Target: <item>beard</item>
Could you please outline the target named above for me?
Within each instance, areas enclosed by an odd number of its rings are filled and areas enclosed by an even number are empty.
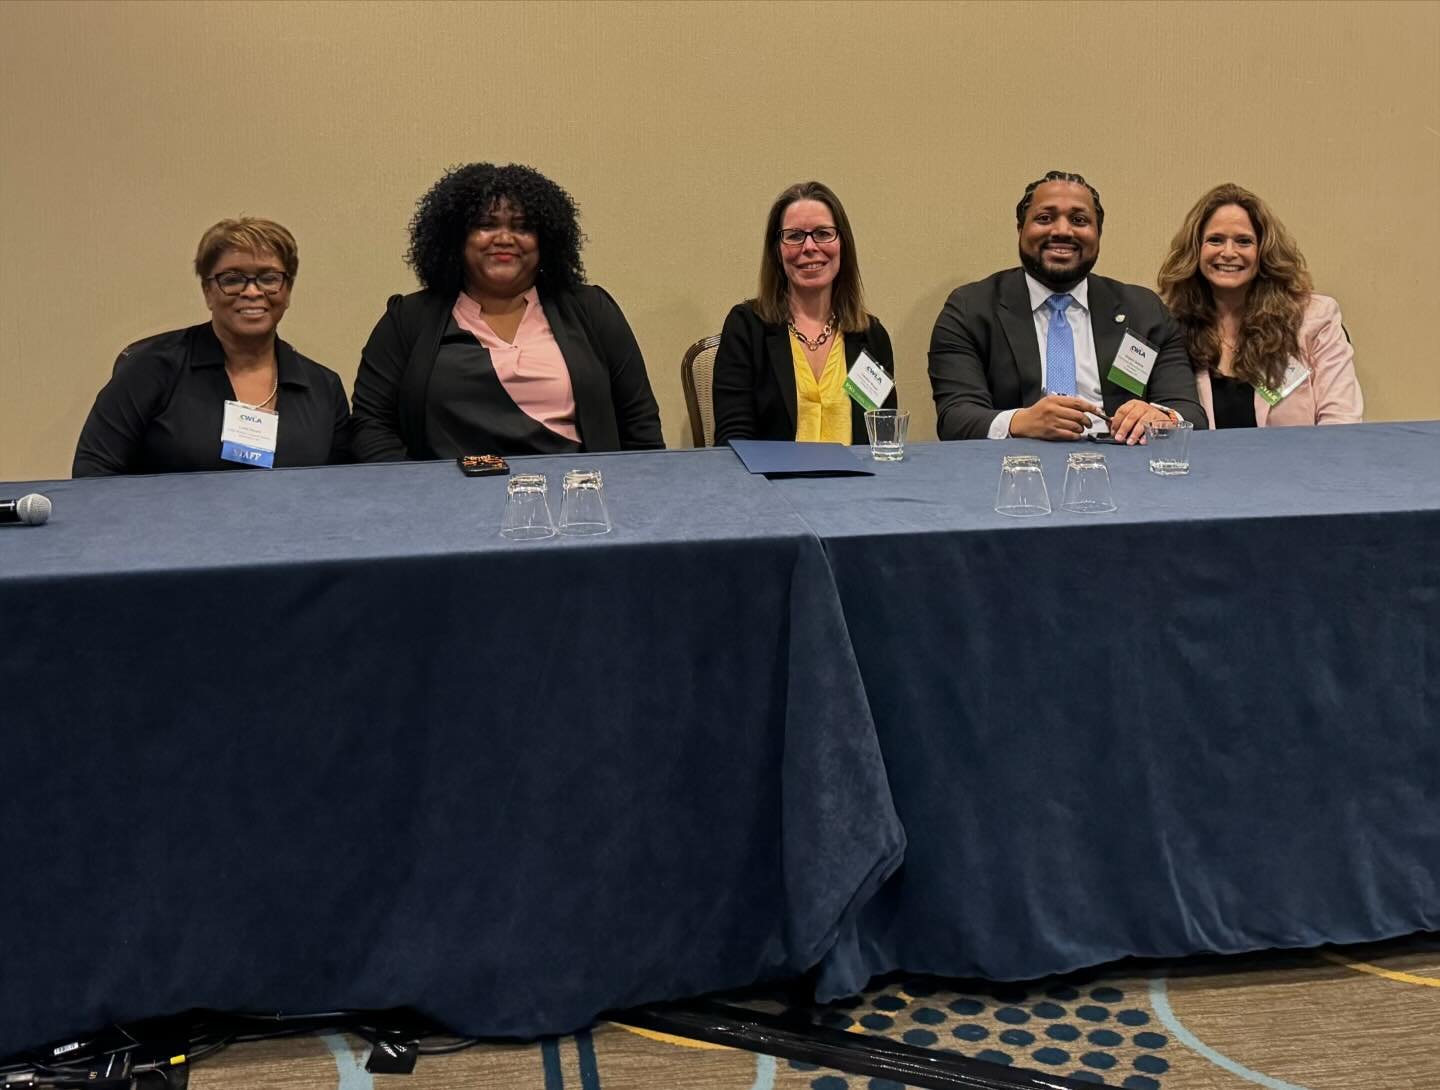
[[[1083,281],[1093,268],[1098,258],[1098,253],[1072,267],[1060,268],[1046,265],[1043,260],[1043,256],[1031,256],[1021,249],[1019,253],[1021,265],[1033,278],[1052,291],[1061,292],[1067,291]]]

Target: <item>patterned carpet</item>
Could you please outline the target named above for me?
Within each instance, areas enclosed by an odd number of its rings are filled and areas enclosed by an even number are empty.
[[[1440,1090],[1440,934],[1380,945],[1267,956],[1110,967],[1096,972],[1024,984],[995,986],[922,978],[893,978],[859,998],[812,1010],[818,1021],[856,1033],[881,1034],[908,1043],[1129,1090]],[[195,1090],[289,1087],[295,1090],[368,1090],[375,1085],[418,1090],[490,1087],[522,1090],[901,1090],[903,1084],[604,1023],[575,1036],[527,1045],[483,1045],[450,1055],[422,1056],[412,1076],[370,1075],[363,1070],[368,1044],[338,1035],[236,1045],[192,1068],[188,1084]],[[775,1010],[764,998],[749,997],[753,1006]]]

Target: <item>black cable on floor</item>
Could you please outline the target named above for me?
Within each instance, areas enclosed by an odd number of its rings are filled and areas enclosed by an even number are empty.
[[[1081,1081],[1048,1073],[990,1063],[937,1050],[927,1049],[877,1036],[852,1033],[816,1024],[795,1014],[777,1015],[705,1000],[646,1007],[610,1015],[611,1021],[676,1036],[734,1047],[836,1069],[847,1073],[886,1078],[912,1086],[940,1090],[1094,1090],[1107,1084]]]

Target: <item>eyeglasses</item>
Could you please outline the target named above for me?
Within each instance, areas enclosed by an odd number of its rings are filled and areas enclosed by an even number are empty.
[[[783,229],[776,233],[783,245],[794,247],[803,246],[807,238],[813,239],[816,244],[828,244],[834,242],[838,237],[838,229],[833,226],[821,226],[807,231],[796,228]]]
[[[247,275],[237,271],[229,271],[205,278],[214,282],[223,295],[241,295],[252,282],[265,294],[274,295],[281,291],[290,278],[286,272],[267,270],[255,275]]]

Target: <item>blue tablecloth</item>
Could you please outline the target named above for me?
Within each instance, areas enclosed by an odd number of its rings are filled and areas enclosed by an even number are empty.
[[[747,475],[728,451],[514,461],[524,470],[601,467],[616,528],[608,537],[511,544],[497,537],[506,479],[465,479],[448,463],[79,481],[8,487],[0,495],[43,490],[55,503],[49,526],[0,530],[1,850],[8,880],[0,906],[0,1055],[110,1021],[195,1008],[293,1011],[414,1005],[467,1034],[532,1036],[580,1027],[603,1009],[733,987],[813,966],[899,860],[903,846],[859,676],[822,548],[768,483]]]
[[[1440,423],[1196,434],[1189,477],[1152,476],[1145,449],[1015,442],[919,445],[869,479],[787,481],[776,485],[822,539],[834,570],[908,843],[905,864],[828,959],[821,991],[841,995],[891,968],[1007,980],[1035,977],[1131,955],[1170,956],[1377,939],[1440,926]],[[992,512],[1002,453],[1039,453],[1056,511],[1050,516],[1018,521]],[[1059,510],[1066,453],[1075,448],[1106,453],[1118,511],[1086,516]]]
[[[519,470],[601,466],[617,528],[611,537],[511,545],[496,537],[504,486],[439,463],[33,485],[56,501],[51,526],[0,530],[4,775],[0,839],[13,881],[0,909],[0,986],[8,996],[0,1053],[103,1021],[198,1006],[287,1010],[415,1004],[468,1033],[529,1035],[573,1028],[603,1008],[717,989],[822,963],[821,992],[839,995],[890,969],[1022,979],[1132,955],[1165,955],[1378,939],[1440,923],[1440,423],[1198,434],[1189,478],[1152,477],[1142,448],[1106,448],[1119,511],[1093,516],[1058,511],[1066,447],[1033,443],[921,444],[873,477],[771,483],[747,475],[729,451],[516,460]],[[1057,512],[1018,522],[991,511],[1002,452],[1040,453]]]

